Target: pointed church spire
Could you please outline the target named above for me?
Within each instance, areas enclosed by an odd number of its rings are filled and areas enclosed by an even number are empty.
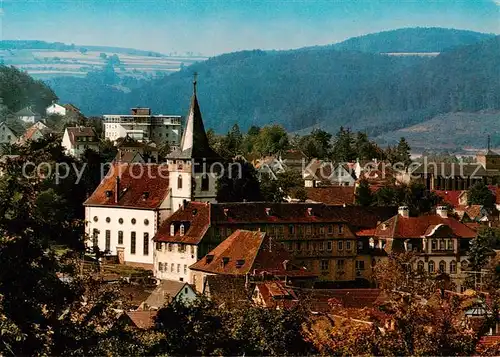
[[[180,150],[177,151],[170,154],[169,157],[184,158],[218,158],[219,156],[210,148],[203,121],[197,97],[197,74],[195,71],[193,78],[193,92],[189,109],[185,129],[181,141]]]

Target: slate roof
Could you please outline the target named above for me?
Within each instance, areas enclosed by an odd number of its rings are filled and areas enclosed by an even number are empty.
[[[169,194],[169,186],[168,171],[165,165],[149,164],[144,164],[114,163],[107,174],[93,193],[83,204],[87,206],[101,206],[118,207],[142,209],[153,209],[159,207]],[[119,184],[119,201],[115,203],[116,180],[117,175],[120,177]],[[111,193],[107,195],[108,190]]]
[[[329,186],[327,187],[306,187],[305,189],[308,199],[315,202],[319,202],[324,203],[330,205],[351,205],[355,203],[355,186]]]
[[[379,237],[394,238],[418,238],[430,233],[431,229],[441,225],[448,226],[452,231],[453,235],[460,238],[474,238],[477,232],[466,225],[451,217],[443,218],[438,215],[427,215],[416,217],[409,217],[405,218],[400,215],[395,216],[379,225],[376,229],[375,236]]]
[[[237,230],[222,242],[218,246],[197,262],[190,266],[191,270],[206,272],[207,273],[229,275],[245,275],[251,273],[254,269],[264,270],[269,269],[283,271],[285,270],[284,261],[291,261],[291,256],[282,244],[272,240],[267,237],[265,232],[241,230]]]
[[[145,309],[159,309],[170,302],[171,300],[176,298],[177,296],[188,283],[172,280],[161,280],[160,283],[144,302],[143,305]]]

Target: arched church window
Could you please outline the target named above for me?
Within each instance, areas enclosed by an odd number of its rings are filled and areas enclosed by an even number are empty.
[[[179,175],[178,177],[178,181],[177,183],[178,189],[182,189],[183,182],[182,177],[182,175]]]

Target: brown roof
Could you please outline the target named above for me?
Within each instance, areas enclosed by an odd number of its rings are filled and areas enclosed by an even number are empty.
[[[186,205],[180,208],[163,222],[159,228],[157,233],[154,238],[155,241],[164,242],[172,242],[190,244],[198,244],[201,240],[210,226],[210,206],[208,203],[200,202],[188,202]],[[180,236],[180,225],[184,223],[184,235]],[[171,225],[174,224],[174,235],[171,235]]]
[[[256,290],[258,290],[263,299],[265,307],[274,308],[278,307],[281,308],[289,308],[293,307],[297,305],[299,301],[296,294],[291,287],[284,286],[281,282],[277,281],[267,281],[256,285]]]
[[[171,280],[161,280],[160,283],[152,293],[148,297],[144,302],[144,308],[148,308],[157,309],[162,308],[165,304],[169,303],[173,299],[175,299],[185,286],[190,284],[183,282]]]
[[[264,232],[257,231],[237,230],[204,257],[194,264],[190,266],[191,270],[201,271],[214,274],[233,275],[245,275],[252,272],[256,269],[263,270],[268,269],[285,271],[284,262],[291,260],[291,256],[281,243],[269,239]]]
[[[95,132],[93,128],[91,127],[67,127],[66,130],[68,133],[71,144],[74,145],[76,144],[76,138],[79,137],[89,137],[93,138],[93,141],[97,141],[97,137]]]
[[[467,191],[457,190],[451,190],[447,191],[441,190],[434,190],[431,192],[433,192],[437,195],[442,198],[443,203],[446,204],[450,205],[451,207],[455,207],[459,206],[459,199],[462,194]]]
[[[379,237],[402,238],[417,238],[422,237],[432,232],[432,228],[436,228],[441,225],[449,227],[454,235],[461,238],[474,238],[477,232],[466,225],[451,217],[443,218],[438,215],[428,215],[416,217],[408,217],[406,218],[400,215],[396,215],[378,226],[376,230],[375,235]]]
[[[126,315],[135,326],[141,329],[148,329],[153,327],[154,325],[154,319],[157,315],[157,311],[147,310],[143,310],[145,311],[132,311],[126,312]]]
[[[355,186],[330,186],[328,187],[309,187],[305,188],[308,199],[315,202],[319,202],[331,205],[351,205],[355,203]]]
[[[482,209],[482,205],[470,205],[465,208],[465,212],[471,220],[478,220],[482,218],[482,214],[481,213]]]
[[[113,161],[116,162],[126,162],[124,163],[140,162],[144,163],[145,161],[141,154],[140,153],[135,151],[123,151],[119,150]]]
[[[383,302],[386,298],[380,289],[303,289],[296,291],[300,298],[304,300],[312,311],[323,312],[330,312],[332,309],[331,304],[331,300],[334,299],[340,303],[345,308],[359,308],[372,307],[377,304]]]
[[[169,194],[169,188],[168,171],[165,165],[149,164],[144,164],[114,163],[107,174],[93,193],[84,203],[84,205],[93,206],[128,207],[128,208],[149,209],[158,208]],[[117,183],[116,176],[119,176],[119,193],[118,202],[115,202],[115,194]]]

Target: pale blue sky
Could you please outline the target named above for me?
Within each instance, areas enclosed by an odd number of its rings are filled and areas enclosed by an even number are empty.
[[[284,49],[334,43],[357,35],[404,27],[443,27],[465,29],[500,34],[500,0],[358,0],[203,0],[15,0],[0,0],[0,39],[32,39],[89,45],[107,45],[152,50],[166,53],[192,51],[210,55],[246,49]]]

